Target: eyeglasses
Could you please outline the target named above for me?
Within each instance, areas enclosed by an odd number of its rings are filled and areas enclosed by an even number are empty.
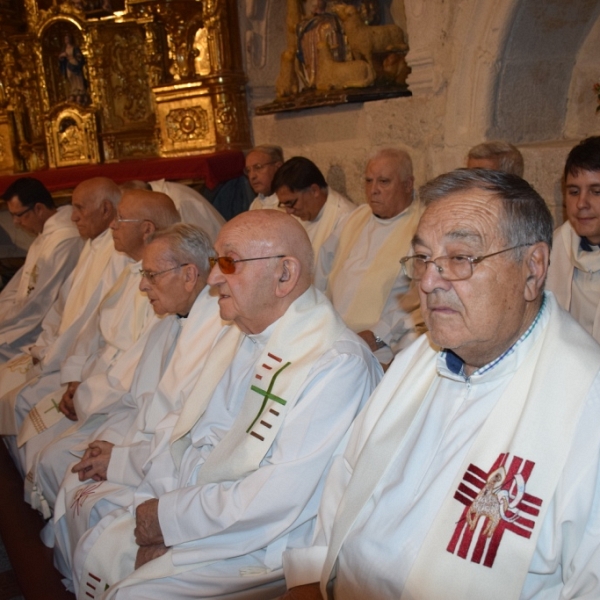
[[[143,269],[139,270],[140,275],[148,280],[150,284],[154,285],[156,277],[158,276],[177,269],[190,264],[191,263],[183,263],[176,266],[162,271],[156,272],[150,271]]]
[[[473,269],[475,265],[490,257],[522,247],[531,246],[532,243],[518,245],[498,251],[487,255],[476,257],[472,257],[460,255],[454,256],[443,256],[428,261],[423,255],[406,256],[400,260],[405,275],[410,279],[418,281],[422,279],[426,272],[428,264],[432,263],[439,274],[444,280],[451,281],[456,281],[469,279],[473,274]]]
[[[218,264],[219,268],[223,274],[233,274],[236,269],[236,263],[259,260],[262,260],[274,258],[282,258],[286,255],[277,255],[273,256],[259,257],[254,258],[240,259],[233,259],[230,257],[225,256],[217,257],[209,257],[209,262],[211,269]]]
[[[269,165],[273,164],[278,161],[272,161],[264,163],[252,165],[249,167],[244,168],[244,171],[243,171],[246,176],[250,176],[250,173],[255,172],[259,173],[264,170],[265,167]]]
[[[148,220],[146,219],[130,219],[122,218],[117,215],[114,220],[114,228],[119,228],[122,223],[135,222],[142,222]]]
[[[282,208],[293,209],[298,201],[299,197],[298,197],[293,200],[278,203],[278,207]]]
[[[10,213],[13,219],[20,218],[28,212],[32,210],[35,207],[31,206],[26,208],[25,209],[18,213]]]

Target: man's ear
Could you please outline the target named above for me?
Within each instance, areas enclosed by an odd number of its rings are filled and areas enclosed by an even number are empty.
[[[198,268],[193,264],[188,264],[182,267],[184,279],[184,284],[185,290],[189,292],[193,290],[200,275]]]
[[[147,243],[149,237],[156,231],[156,227],[152,221],[146,220],[142,222],[142,228],[144,243]]]
[[[280,260],[276,273],[277,280],[275,293],[277,297],[282,298],[291,293],[297,284],[301,274],[301,263],[296,257],[286,256]]]
[[[547,275],[549,264],[550,251],[548,245],[543,242],[539,242],[527,248],[523,266],[526,277],[524,295],[526,301],[533,301],[538,298],[543,289]]]

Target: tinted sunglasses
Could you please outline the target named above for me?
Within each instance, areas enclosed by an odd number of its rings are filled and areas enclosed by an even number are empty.
[[[243,262],[276,258],[282,258],[286,255],[276,255],[274,256],[258,257],[254,258],[240,259],[233,259],[230,257],[225,256],[215,257],[209,257],[209,262],[211,269],[218,264],[219,268],[223,274],[233,274],[236,269],[236,263]]]

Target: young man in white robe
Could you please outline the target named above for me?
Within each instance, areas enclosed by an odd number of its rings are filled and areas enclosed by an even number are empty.
[[[403,273],[399,260],[407,254],[420,216],[420,204],[414,200],[412,162],[407,152],[391,148],[379,151],[367,163],[365,175],[365,187],[367,203],[358,208],[338,226],[322,246],[317,262],[315,286],[325,292],[348,326],[365,340],[382,364],[389,364],[396,353],[410,344],[425,329],[420,316],[418,292]]]
[[[272,184],[273,178],[277,170],[284,163],[283,151],[280,146],[272,145],[261,145],[255,147],[248,152],[245,159],[245,167],[244,172],[253,190],[257,195],[250,205],[249,210],[270,209],[277,209],[279,202],[277,196],[272,190]]]
[[[64,432],[98,425],[112,405],[128,390],[150,329],[157,319],[144,293],[139,290],[139,271],[145,243],[156,230],[164,229],[178,221],[179,216],[170,198],[162,194],[143,190],[125,190],[117,209],[117,215],[111,225],[115,249],[128,255],[129,262],[92,317],[83,328],[62,364],[60,372],[44,377],[27,393],[22,392],[17,400],[16,411],[17,424],[20,428],[17,438],[26,478],[26,500],[31,495],[31,504],[47,517],[53,506],[58,488],[69,464],[52,458],[54,450],[62,457],[60,449]],[[38,454],[49,444],[47,453],[37,466]]]
[[[307,233],[312,245],[316,261],[322,245],[335,229],[356,207],[352,202],[339,193],[329,187],[322,173],[314,163],[305,157],[296,156],[283,163],[274,176],[272,184],[272,191],[277,195],[279,207],[289,214],[299,219]]]
[[[285,600],[332,597],[347,600],[363,598],[525,600],[594,599],[600,597],[600,435],[600,347],[557,303],[551,293],[543,291],[552,240],[552,218],[542,198],[519,177],[494,171],[461,170],[440,176],[423,187],[419,196],[426,207],[413,240],[412,254],[403,259],[407,274],[417,282],[423,315],[429,331],[397,357],[353,427],[345,453],[336,458],[326,482],[313,546],[285,554],[285,573],[290,590]]]
[[[567,221],[555,231],[548,278],[548,287],[555,295],[560,305],[572,315],[596,340],[600,342],[600,137],[596,136],[585,139],[572,149],[568,156],[564,170],[565,198]]]
[[[83,440],[87,446],[84,456],[69,471],[61,487],[54,514],[56,529],[55,563],[66,577],[71,577],[71,554],[82,534],[115,508],[129,506],[133,500],[133,492],[143,478],[143,466],[147,459],[156,426],[168,412],[180,410],[206,360],[210,349],[222,326],[217,299],[206,284],[209,271],[209,257],[213,255],[212,245],[207,235],[196,227],[188,224],[178,224],[155,234],[144,250],[142,277],[139,288],[146,293],[156,314],[165,316],[152,328],[134,376],[132,387],[111,410],[105,422],[87,437],[78,432],[71,436],[73,443],[72,453],[76,454]]]
[[[0,363],[4,363],[21,353],[21,347],[33,344],[41,332],[41,324],[46,314],[58,297],[61,286],[69,276],[76,264],[83,246],[83,241],[71,219],[71,206],[66,206],[57,209],[51,195],[41,182],[33,178],[20,178],[8,187],[2,196],[6,203],[15,225],[37,236],[30,247],[23,266],[0,293]]]
[[[280,211],[262,210],[245,212],[224,225],[216,244],[217,258],[207,282],[218,289],[221,318],[234,322],[220,335],[182,412],[169,415],[157,429],[155,445],[131,508],[110,513],[83,537],[74,555],[77,590],[93,597],[196,598],[276,598],[282,591],[281,555],[285,548],[302,545],[311,535],[325,468],[343,439],[352,419],[381,376],[381,369],[365,343],[345,326],[327,299],[311,285],[313,257],[309,240],[301,225]],[[114,586],[103,595],[105,583]]]
[[[128,261],[127,256],[115,250],[109,225],[116,215],[116,207],[121,196],[118,186],[107,178],[95,178],[83,182],[74,189],[72,200],[73,208],[71,218],[85,244],[76,267],[61,287],[59,297],[47,313],[42,324],[42,331],[35,343],[0,368],[0,434],[14,437],[19,432],[15,420],[15,404],[18,394],[27,385],[30,389],[42,376],[58,372],[60,364],[82,328],[97,308],[103,297],[113,285]],[[9,448],[16,458],[16,439],[12,437],[7,439]]]

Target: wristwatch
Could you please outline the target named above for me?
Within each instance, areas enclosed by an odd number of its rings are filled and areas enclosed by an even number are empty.
[[[387,345],[386,344],[379,336],[375,335],[375,341],[377,349],[380,349]]]

